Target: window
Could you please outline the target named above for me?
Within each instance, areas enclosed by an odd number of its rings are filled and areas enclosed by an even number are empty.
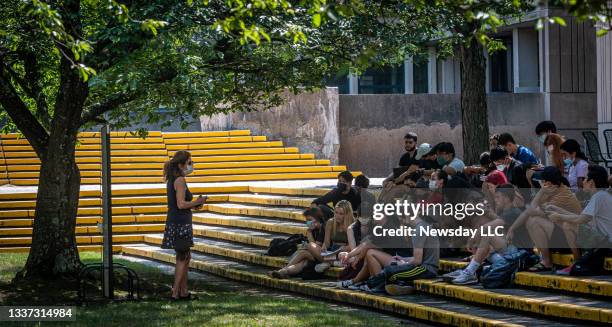
[[[413,93],[429,93],[429,87],[428,82],[429,84],[428,71],[428,65],[427,61],[417,63],[416,61],[413,65]]]
[[[326,77],[325,85],[331,87],[338,87],[338,93],[341,94],[346,94],[350,93],[349,85],[349,81],[348,74],[344,73],[345,74],[339,74],[331,76],[330,75],[327,79]]]
[[[500,50],[490,55],[489,66],[490,64],[490,92],[512,92],[512,44],[511,40],[507,39],[502,42],[504,42],[507,50]]]
[[[359,78],[359,87],[358,94],[381,94],[404,93],[404,66],[402,65],[393,67],[371,68],[367,69]]]

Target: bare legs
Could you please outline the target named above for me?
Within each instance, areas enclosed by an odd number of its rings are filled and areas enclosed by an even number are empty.
[[[174,298],[185,297],[189,295],[188,289],[188,285],[187,283],[188,279],[189,263],[191,258],[190,251],[189,251],[184,255],[177,254],[176,257],[175,274],[175,278],[174,283],[172,289],[172,297]]]
[[[540,250],[542,259],[541,262],[544,267],[548,268],[552,267],[551,254],[548,246],[548,242],[552,235],[554,228],[554,223],[547,219],[539,216],[533,216],[528,219],[526,225],[527,229],[530,236],[534,243],[536,248]]]

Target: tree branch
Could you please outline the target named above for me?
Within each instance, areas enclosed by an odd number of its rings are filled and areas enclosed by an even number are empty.
[[[99,121],[99,116],[107,112],[116,108],[121,105],[131,101],[137,97],[136,92],[126,93],[115,94],[100,102],[90,105],[83,113],[81,117],[81,125],[94,121]]]
[[[46,151],[49,138],[49,135],[44,128],[26,106],[11,83],[9,78],[4,70],[0,70],[0,103],[7,112],[12,120],[26,137],[36,152],[41,161],[46,155]]]

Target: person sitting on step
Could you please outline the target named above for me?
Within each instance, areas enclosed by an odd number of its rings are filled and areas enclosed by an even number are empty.
[[[315,271],[321,273],[328,269],[337,259],[338,252],[349,252],[351,249],[348,240],[349,227],[354,221],[354,213],[350,202],[346,200],[341,200],[336,205],[334,211],[334,217],[328,220],[325,227],[325,238],[322,247],[322,251],[316,258],[320,263],[315,266]],[[326,253],[331,253],[328,255],[324,254]]]
[[[327,220],[333,216],[334,210],[329,205],[331,202],[335,208],[338,202],[345,200],[350,202],[352,208],[359,208],[361,200],[361,196],[356,188],[352,187],[353,177],[352,173],[347,170],[338,174],[338,179],[337,186],[324,195],[313,200],[310,207],[321,207]]]
[[[321,249],[325,239],[325,221],[323,213],[320,208],[316,207],[307,209],[302,213],[306,220],[306,224],[308,228],[306,235],[309,241],[301,246],[291,258],[284,268],[274,271],[269,271],[268,276],[276,278],[285,278],[300,274],[309,263],[317,261],[316,257],[320,257]]]

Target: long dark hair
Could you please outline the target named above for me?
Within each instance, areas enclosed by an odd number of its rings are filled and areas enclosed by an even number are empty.
[[[179,164],[185,164],[191,157],[190,152],[183,150],[179,150],[174,153],[173,157],[164,164],[164,180],[166,181],[175,179],[184,175],[182,171],[179,167]]]
[[[576,157],[583,160],[588,161],[586,155],[582,152],[579,144],[576,140],[572,139],[567,139],[562,145],[561,143],[560,149],[565,151],[569,153],[576,153]]]

